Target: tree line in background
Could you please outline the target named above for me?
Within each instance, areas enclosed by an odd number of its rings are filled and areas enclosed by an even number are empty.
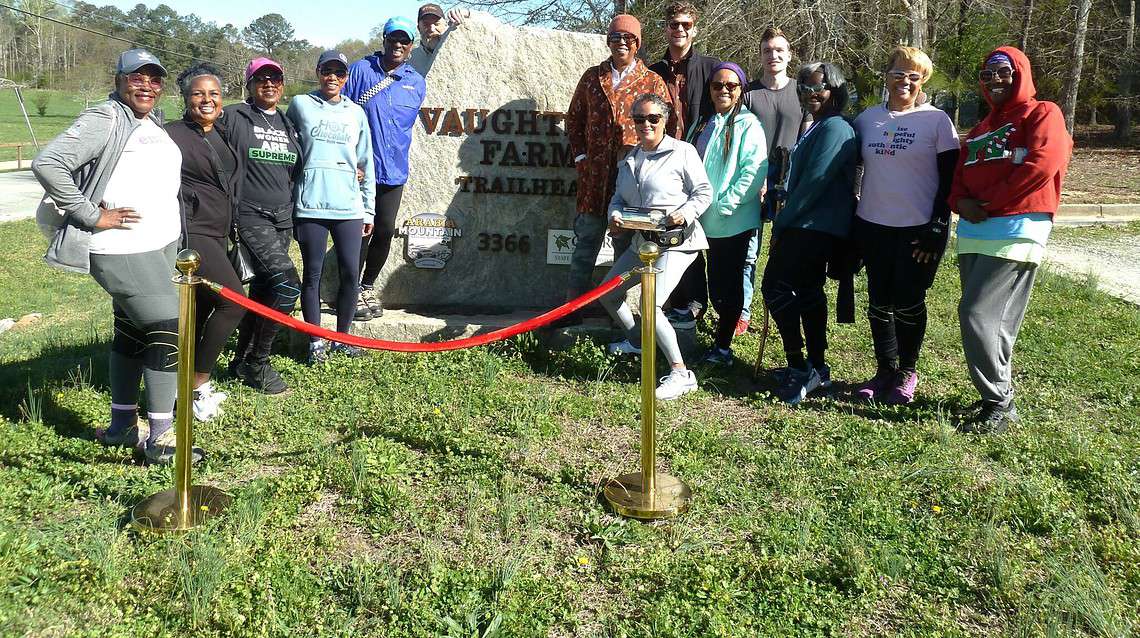
[[[295,29],[281,14],[269,13],[242,27],[206,21],[194,14],[182,15],[165,4],[152,7],[140,4],[125,12],[113,6],[99,6],[81,1],[59,0],[0,0],[0,76],[32,87],[72,90],[91,100],[103,98],[110,90],[114,61],[120,51],[131,46],[141,46],[153,51],[174,74],[198,60],[212,61],[222,69],[228,95],[242,96],[245,66],[254,56],[267,55],[282,62],[287,71],[289,95],[310,90],[316,58],[324,48],[295,37]],[[350,38],[335,45],[352,60],[381,48],[379,36],[367,42]]]
[[[1014,44],[1025,50],[1031,59],[1040,97],[1061,103],[1070,127],[1075,120],[1094,124],[1111,117],[1119,140],[1129,141],[1132,111],[1140,104],[1135,92],[1138,56],[1135,44],[1136,0],[696,0],[700,13],[698,43],[702,50],[739,63],[752,73],[761,68],[758,37],[766,25],[774,24],[787,32],[798,61],[828,60],[840,63],[852,76],[863,106],[880,100],[882,69],[891,46],[905,42],[930,52],[937,70],[927,88],[938,104],[964,125],[979,116],[976,74],[980,57],[997,45]],[[171,69],[183,68],[193,60],[210,60],[222,66],[230,95],[241,95],[244,65],[255,55],[266,54],[284,63],[290,79],[289,95],[304,91],[320,47],[295,37],[294,27],[282,15],[270,12],[242,28],[205,21],[193,14],[181,15],[165,4],[150,8],[140,3],[129,11],[72,0],[0,0],[0,77],[38,87],[73,90],[92,100],[103,96],[110,85],[111,62],[126,45],[151,48]],[[512,21],[578,31],[602,32],[616,11],[638,15],[643,25],[643,54],[651,59],[665,50],[662,15],[666,0],[471,0],[464,5],[484,9]],[[380,48],[377,27],[368,42],[350,38],[334,45],[353,60]],[[380,8],[374,18],[379,26],[387,17]]]

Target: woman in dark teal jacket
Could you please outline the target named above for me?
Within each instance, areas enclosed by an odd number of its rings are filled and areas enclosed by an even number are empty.
[[[769,258],[762,281],[762,294],[781,334],[789,370],[782,378],[777,394],[786,403],[796,405],[813,390],[830,385],[830,371],[825,361],[828,303],[824,291],[827,263],[836,240],[849,236],[855,209],[853,190],[854,172],[858,150],[854,128],[840,115],[848,102],[848,86],[843,74],[834,64],[817,62],[805,65],[799,71],[798,88],[802,107],[815,121],[792,149],[786,188],[786,202],[774,220]],[[806,343],[807,359],[803,352]]]

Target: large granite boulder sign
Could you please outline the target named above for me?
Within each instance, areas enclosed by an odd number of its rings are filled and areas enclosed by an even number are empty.
[[[405,187],[390,256],[375,285],[385,306],[408,308],[421,311],[474,313],[557,307],[564,299],[575,211],[576,176],[563,118],[582,72],[609,56],[603,36],[507,25],[486,13],[476,12],[446,35],[426,74],[427,91],[411,147],[409,180]],[[327,260],[322,291],[324,299],[335,298],[335,260]]]

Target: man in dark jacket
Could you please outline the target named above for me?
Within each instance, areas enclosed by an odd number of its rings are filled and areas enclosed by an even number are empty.
[[[720,61],[714,57],[701,54],[692,46],[696,36],[697,9],[690,1],[671,2],[666,8],[664,27],[668,48],[661,60],[650,66],[650,70],[661,76],[666,83],[675,116],[673,126],[667,130],[668,134],[678,139],[684,139],[686,131],[692,124],[713,113],[713,107],[707,86],[712,70]]]
[[[721,62],[716,58],[699,53],[693,45],[697,31],[698,11],[690,1],[670,2],[664,12],[664,28],[668,47],[661,60],[650,66],[650,70],[663,77],[668,90],[674,116],[670,121],[666,132],[671,136],[684,140],[688,129],[695,123],[713,114],[714,110],[707,85],[715,66]],[[690,328],[695,326],[694,316],[702,313],[708,302],[704,257],[700,255],[688,269],[669,300],[673,309],[668,316],[677,328]]]

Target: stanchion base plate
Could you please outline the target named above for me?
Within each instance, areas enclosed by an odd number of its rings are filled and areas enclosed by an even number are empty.
[[[690,488],[678,478],[662,473],[656,473],[656,488],[654,498],[650,498],[643,490],[641,472],[623,475],[611,480],[604,488],[603,495],[615,512],[623,516],[644,520],[649,520],[675,517],[685,512],[688,508],[692,497]]]
[[[182,521],[178,515],[176,490],[170,489],[156,493],[138,504],[131,510],[131,524],[141,531],[161,533],[180,532],[194,528],[226,509],[231,501],[231,496],[220,489],[210,486],[192,486],[190,493],[189,520]]]

